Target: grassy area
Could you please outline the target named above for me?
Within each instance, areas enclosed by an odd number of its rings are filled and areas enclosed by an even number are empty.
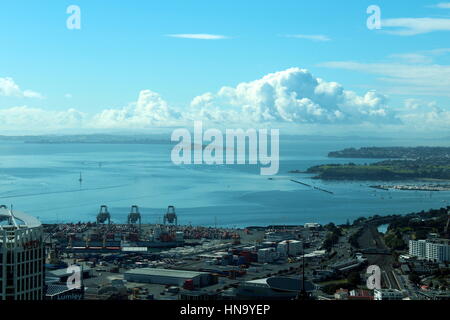
[[[341,280],[336,280],[323,282],[317,283],[322,286],[326,286],[343,285],[348,284],[348,280],[346,279],[339,279]]]

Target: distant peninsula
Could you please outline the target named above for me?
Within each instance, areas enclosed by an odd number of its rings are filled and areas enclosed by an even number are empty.
[[[356,158],[379,159],[420,159],[443,158],[450,158],[450,147],[364,147],[359,149],[349,148],[338,151],[329,152],[328,157],[333,158]]]
[[[160,136],[144,135],[121,135],[99,134],[82,134],[80,135],[49,135],[27,136],[0,136],[0,140],[7,141],[16,141],[28,144],[170,144],[170,139],[165,138],[165,139]]]
[[[450,180],[450,148],[446,147],[379,147],[369,147],[357,149],[352,148],[339,151],[330,152],[327,156],[338,158],[348,158],[389,159],[369,164],[356,164],[352,163],[342,164],[326,164],[311,167],[303,172],[296,170],[290,171],[290,173],[308,173],[315,174],[315,178],[325,180],[348,180],[371,181],[394,181],[417,180]]]

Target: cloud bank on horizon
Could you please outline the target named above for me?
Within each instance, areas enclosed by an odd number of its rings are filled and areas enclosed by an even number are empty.
[[[295,129],[307,125],[334,125],[344,127],[360,127],[379,128],[384,126],[399,127],[424,127],[447,128],[450,121],[450,112],[432,103],[411,99],[407,99],[404,106],[395,108],[389,105],[387,96],[371,90],[361,95],[345,89],[342,85],[336,82],[329,82],[313,76],[307,69],[290,68],[286,70],[268,74],[257,80],[241,83],[234,87],[223,87],[215,93],[208,92],[193,98],[189,105],[184,108],[172,106],[157,93],[150,90],[144,90],[140,92],[137,100],[119,109],[107,109],[95,114],[90,114],[73,109],[62,111],[55,111],[25,106],[0,109],[0,121],[4,130],[12,129],[28,131],[72,129],[135,129],[160,128],[178,126],[191,126],[194,120],[201,120],[213,125],[253,127],[257,125],[286,126]],[[0,90],[0,94],[21,94],[26,96],[10,78],[0,78]],[[2,83],[1,79],[9,79]]]

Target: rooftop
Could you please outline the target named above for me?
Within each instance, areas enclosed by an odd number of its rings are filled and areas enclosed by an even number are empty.
[[[48,275],[59,278],[60,277],[69,276],[73,274],[73,271],[69,271],[69,269],[67,268],[61,268],[63,269],[52,270],[47,272],[48,274]],[[88,272],[92,269],[91,268],[86,266],[83,266],[82,269],[83,273]]]
[[[250,285],[255,285],[260,286],[269,287],[268,282],[267,284],[267,279],[269,278],[262,278],[264,279],[259,279],[247,281],[246,280],[245,284]]]
[[[59,284],[49,284],[48,283],[47,288],[46,296],[50,296],[50,297],[58,295],[69,291],[74,290],[69,288],[68,287],[67,285]]]
[[[0,209],[0,230],[5,229],[10,229],[33,228],[41,226],[41,222],[37,219],[24,213],[19,211],[13,210],[1,204]]]
[[[205,272],[200,272],[184,270],[163,269],[159,268],[138,268],[136,269],[132,269],[128,271],[125,272],[125,274],[143,275],[152,276],[163,276],[183,278],[193,278],[202,275],[209,274]]]

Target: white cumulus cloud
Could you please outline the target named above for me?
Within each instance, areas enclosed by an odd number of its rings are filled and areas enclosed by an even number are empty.
[[[33,130],[44,131],[52,129],[80,128],[84,127],[87,115],[74,109],[70,109],[62,111],[55,111],[38,108],[33,108],[25,106],[21,106],[3,109],[0,109],[0,117],[1,129],[22,130]]]
[[[91,125],[103,128],[132,128],[136,127],[140,128],[144,128],[152,126],[168,126],[172,124],[181,117],[179,113],[169,106],[167,102],[158,94],[150,90],[144,90],[140,92],[137,102],[131,104],[121,109],[107,109],[94,116],[91,122]]]
[[[44,97],[40,93],[30,90],[21,90],[19,86],[15,83],[13,79],[8,77],[0,77],[0,96],[13,97],[38,98],[40,99]]]
[[[401,117],[406,126],[409,127],[428,130],[432,129],[433,130],[439,129],[448,131],[448,126],[450,122],[450,108],[441,107],[434,101],[425,101],[418,99],[406,99],[404,105],[404,110],[401,115]]]
[[[233,121],[262,122],[315,123],[347,123],[370,122],[393,122],[397,121],[387,105],[386,97],[374,91],[370,91],[361,96],[351,91],[344,90],[342,86],[335,82],[328,82],[319,78],[315,78],[308,70],[297,68],[291,68],[286,70],[269,74],[260,79],[254,81],[241,83],[234,87],[223,87],[216,93],[206,93],[193,99],[191,103],[192,114],[217,122]]]
[[[359,130],[379,130],[380,127],[413,130],[417,128],[447,130],[450,122],[450,106],[438,106],[437,102],[412,99],[406,99],[403,106],[391,107],[386,96],[376,91],[370,90],[361,94],[346,89],[338,82],[329,82],[314,76],[307,70],[298,68],[290,68],[285,70],[268,74],[259,79],[221,88],[216,92],[208,92],[193,98],[188,106],[183,108],[172,106],[157,93],[150,90],[144,90],[139,93],[137,100],[121,108],[109,108],[97,113],[85,113],[72,109],[55,111],[25,106],[9,108],[0,108],[0,120],[2,132],[17,131],[56,131],[64,129],[86,130],[121,129],[144,129],[180,126],[191,126],[194,120],[202,120],[209,124],[228,127],[248,127],[273,126],[288,127],[298,131],[313,127],[317,129],[336,128],[343,131],[352,128]],[[350,66],[364,69],[368,66]]]

